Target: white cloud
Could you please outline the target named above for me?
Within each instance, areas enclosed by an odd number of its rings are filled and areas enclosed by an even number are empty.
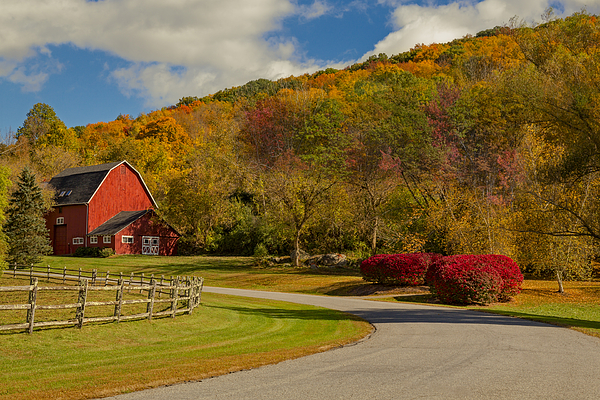
[[[541,16],[549,6],[553,6],[559,16],[569,15],[584,8],[589,12],[600,12],[600,0],[566,0],[562,1],[542,0],[485,0],[481,1],[469,0],[458,1],[444,5],[435,5],[439,2],[428,1],[426,5],[404,4],[408,1],[396,0],[379,0],[380,3],[390,4],[396,7],[391,20],[396,30],[375,45],[374,49],[363,56],[363,60],[374,54],[385,53],[389,55],[396,54],[406,51],[418,44],[442,43],[500,25],[508,23],[511,18],[516,16],[526,21],[539,21]]]
[[[284,18],[295,15],[304,18],[316,18],[327,11],[328,7],[324,2],[317,0],[309,8],[299,8],[288,0],[107,0],[97,2],[88,2],[84,0],[20,0],[3,4],[0,18],[0,76],[25,85],[31,90],[39,89],[44,80],[42,75],[30,75],[30,82],[21,68],[35,58],[36,63],[42,53],[47,62],[53,62],[47,46],[69,43],[80,48],[106,51],[133,63],[129,68],[112,71],[111,75],[125,93],[145,95],[150,106],[160,106],[186,95],[205,94],[227,87],[242,84],[257,77],[274,78],[318,68],[312,62],[295,60],[296,47],[293,38],[266,38],[265,34],[278,31]]]
[[[311,20],[322,16],[330,12],[334,8],[325,2],[319,0],[315,0],[313,4],[309,6],[303,5],[298,7],[298,12],[302,19]]]

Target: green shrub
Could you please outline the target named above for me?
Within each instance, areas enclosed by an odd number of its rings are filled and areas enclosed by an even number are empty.
[[[74,252],[73,256],[78,257],[89,257],[106,258],[111,256],[115,254],[114,250],[111,248],[89,247],[80,247]]]

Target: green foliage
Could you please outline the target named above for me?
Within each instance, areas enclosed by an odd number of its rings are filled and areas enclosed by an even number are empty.
[[[73,254],[74,257],[85,257],[102,258],[106,258],[114,255],[115,253],[112,248],[88,247],[79,247]]]
[[[28,140],[31,145],[35,147],[43,147],[47,145],[63,146],[70,147],[73,138],[63,122],[58,118],[52,107],[43,103],[36,103],[33,107],[27,114],[27,118],[22,125],[17,131],[16,135],[17,139],[22,138]]]
[[[4,228],[8,241],[9,249],[6,259],[10,264],[25,265],[34,264],[40,262],[42,256],[52,252],[43,215],[45,211],[44,202],[42,191],[36,182],[35,177],[29,168],[25,168],[19,176],[16,190],[11,194],[7,214],[7,218]]]

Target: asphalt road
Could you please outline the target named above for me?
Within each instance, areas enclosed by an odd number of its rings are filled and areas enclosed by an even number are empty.
[[[239,372],[194,383],[186,383],[113,397],[118,400],[199,399],[290,399],[378,399],[600,399],[600,340],[564,328],[496,315],[448,308],[378,302],[359,299],[264,292],[205,287],[204,291],[273,299],[320,306],[350,312],[371,322],[377,329],[369,338],[353,345],[257,369]]]

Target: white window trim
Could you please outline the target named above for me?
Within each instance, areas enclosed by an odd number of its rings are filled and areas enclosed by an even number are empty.
[[[134,242],[134,238],[133,236],[129,236],[123,235],[122,238],[122,243],[127,244],[133,244]]]
[[[111,244],[112,242],[111,236],[103,236],[103,243],[106,244]]]
[[[98,242],[98,237],[96,236],[90,236],[90,244],[97,244]]]
[[[72,241],[73,245],[83,245],[84,243],[84,238],[82,237],[74,237]]]
[[[57,217],[56,220],[56,225],[64,225],[64,217]]]

